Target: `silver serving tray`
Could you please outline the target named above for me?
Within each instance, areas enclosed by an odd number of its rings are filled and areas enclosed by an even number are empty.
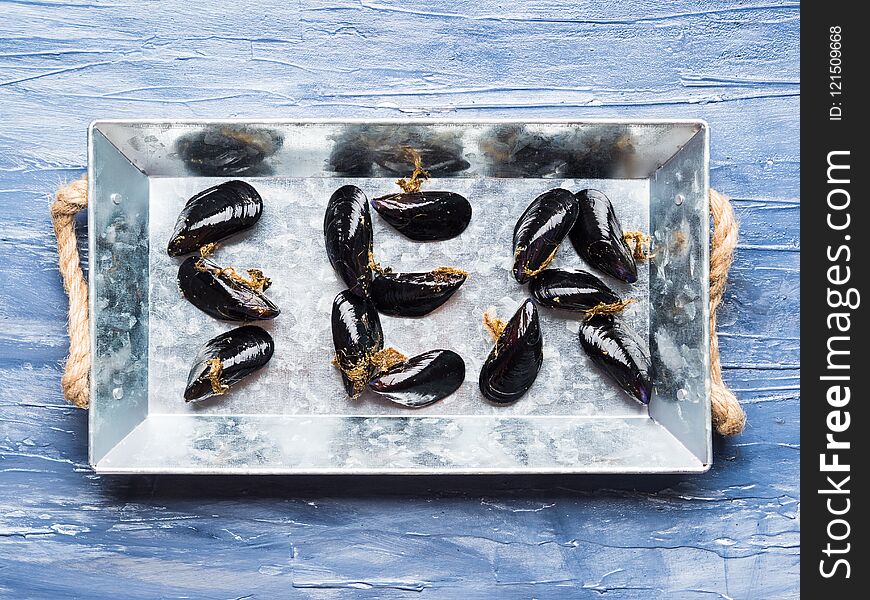
[[[702,121],[473,121],[272,121],[98,121],[89,130],[90,293],[93,365],[89,441],[91,465],[100,473],[402,473],[682,473],[706,471],[711,463],[708,306],[708,128]],[[612,199],[624,227],[651,232],[656,256],[640,266],[640,279],[634,286],[614,285],[622,295],[638,299],[624,316],[648,340],[657,374],[655,394],[648,408],[624,395],[590,364],[577,341],[578,320],[541,310],[545,347],[545,363],[532,390],[512,407],[492,406],[479,393],[476,378],[492,344],[481,326],[481,314],[492,305],[507,318],[527,293],[510,275],[512,230],[518,216],[536,195],[555,186],[602,189]],[[470,270],[470,280],[446,305],[422,319],[382,318],[387,343],[410,355],[434,348],[452,348],[466,359],[468,379],[455,395],[418,411],[394,406],[370,394],[352,402],[344,395],[338,374],[331,365],[330,308],[341,286],[325,256],[322,237],[323,210],[331,191],[348,182],[362,187],[370,197],[396,191],[395,179],[410,172],[402,147],[419,149],[434,177],[423,189],[456,191],[467,196],[475,209],[471,225],[458,239],[421,245],[401,237],[373,213],[376,259],[400,271],[426,270],[446,264]],[[215,260],[242,268],[261,267],[275,282],[269,292],[283,314],[265,325],[275,338],[276,354],[268,366],[217,400],[189,406],[181,398],[191,358],[202,343],[235,325],[210,319],[183,299],[175,282],[179,262],[164,251],[177,214],[190,195],[227,179],[247,179],[262,193],[265,209],[258,226],[220,246]],[[555,266],[584,266],[568,242],[557,255]]]

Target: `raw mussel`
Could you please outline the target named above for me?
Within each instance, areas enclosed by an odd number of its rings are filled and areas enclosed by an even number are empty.
[[[272,319],[280,314],[280,309],[262,292],[270,286],[270,282],[259,270],[253,269],[248,271],[248,278],[242,277],[231,267],[222,268],[208,258],[191,256],[187,258],[179,267],[178,276],[179,287],[184,295],[193,305],[214,318],[232,321],[265,320]]]
[[[198,352],[190,371],[184,395],[186,402],[194,402],[225,393],[235,384],[250,374],[264,366],[271,359],[274,349],[274,344],[270,335],[259,327],[247,325],[219,335],[206,343]]]
[[[579,338],[583,349],[593,362],[600,368],[626,392],[644,404],[649,404],[653,387],[654,373],[648,349],[645,344],[636,333],[625,324],[613,317],[600,315],[589,318],[579,328]]]
[[[592,267],[628,283],[634,283],[637,279],[637,266],[631,250],[623,237],[623,230],[616,215],[611,202],[601,191],[586,189],[576,194],[579,206],[579,216],[570,234],[571,241],[578,254]]]
[[[620,301],[619,297],[603,282],[598,278],[590,273],[579,269],[546,269],[533,278],[529,288],[532,298],[540,305],[563,310],[582,312],[601,304],[612,304]]]
[[[369,387],[374,391],[401,405],[413,408],[417,408],[429,405],[454,393],[461,385],[465,378],[465,365],[463,359],[454,351],[438,349],[430,351],[410,358],[391,367],[378,375],[369,383]]]
[[[205,190],[190,198],[180,213],[167,249],[170,256],[179,256],[197,251],[206,244],[215,243],[252,226],[260,219],[263,207],[262,199],[258,192],[248,183],[236,180],[223,183]]]
[[[516,224],[513,237],[514,255],[513,273],[516,280],[521,284],[526,282],[547,267],[554,257],[559,246],[574,225],[578,215],[577,201],[573,193],[561,188],[555,188],[540,195],[529,205]]]
[[[430,272],[412,273],[395,273],[391,271],[383,271],[375,276],[371,288],[371,298],[378,311],[385,315],[408,317],[416,317],[428,314],[446,302],[463,284],[467,278],[467,272],[455,268],[441,267]]]
[[[332,333],[335,352],[335,363],[341,373],[344,386],[348,395],[353,398],[358,397],[363,391],[375,372],[374,356],[384,348],[383,334],[378,314],[374,306],[368,299],[360,297],[345,289],[335,297],[332,309]]]
[[[479,381],[480,390],[486,398],[497,404],[511,404],[524,395],[535,381],[543,361],[543,341],[537,309],[531,299],[526,299],[514,315],[505,325],[481,370]]]
[[[362,297],[368,296],[372,280],[371,261],[373,238],[371,218],[366,195],[360,188],[352,185],[345,185],[336,190],[329,199],[324,218],[324,230],[326,249],[330,263],[351,291]]]
[[[372,206],[388,223],[408,238],[418,241],[438,241],[450,239],[462,233],[469,224],[472,214],[472,206],[466,198],[454,192],[440,191],[418,191],[392,194],[372,199]]]

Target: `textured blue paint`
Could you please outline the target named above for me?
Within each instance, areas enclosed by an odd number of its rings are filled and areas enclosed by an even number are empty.
[[[541,0],[511,6],[490,0],[279,3],[275,11],[249,0],[181,5],[153,2],[0,0],[0,353],[0,596],[17,598],[116,597],[278,598],[418,597],[797,598],[799,535],[798,448],[799,409],[798,66],[799,9],[797,2],[672,0],[594,3]],[[738,439],[717,443],[714,469],[704,476],[684,479],[561,478],[353,479],[95,477],[86,466],[86,415],[64,405],[57,385],[65,350],[65,308],[47,212],[47,192],[85,169],[85,127],[92,118],[394,116],[404,114],[464,117],[703,117],[712,125],[712,185],[734,196],[743,236],[720,321],[726,377],[744,400],[750,427]]]

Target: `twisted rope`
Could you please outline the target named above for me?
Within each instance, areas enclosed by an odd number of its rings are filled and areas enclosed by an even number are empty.
[[[734,250],[737,244],[738,228],[730,200],[715,190],[710,189],[710,208],[713,224],[713,233],[711,241],[710,268],[710,316],[711,406],[713,428],[721,435],[732,436],[742,432],[745,424],[745,414],[737,399],[723,381],[717,330],[717,310],[723,298],[729,271],[733,261]]]
[[[90,396],[90,369],[91,365],[88,296],[88,287],[81,269],[74,220],[77,213],[87,207],[88,199],[88,186],[86,177],[65,185],[58,190],[50,211],[58,246],[59,266],[65,290],[69,298],[69,311],[68,330],[70,341],[70,354],[66,362],[61,380],[62,391],[67,400],[79,408],[88,408]]]
[[[59,189],[50,211],[58,243],[59,265],[65,288],[70,300],[69,321],[70,352],[61,381],[64,396],[77,407],[87,408],[89,404],[89,381],[91,364],[88,303],[88,288],[81,269],[74,224],[75,214],[87,207],[88,187],[86,178],[81,178]],[[742,432],[745,422],[745,414],[736,398],[723,382],[716,326],[716,312],[722,300],[737,241],[737,225],[729,199],[714,190],[710,190],[710,209],[713,221],[710,262],[710,334],[712,422],[716,431],[722,435],[734,435]]]

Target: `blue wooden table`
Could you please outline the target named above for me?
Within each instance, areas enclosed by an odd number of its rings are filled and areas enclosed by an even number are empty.
[[[17,598],[401,598],[796,598],[799,563],[799,428],[798,3],[775,0],[639,0],[596,4],[547,0],[513,5],[492,0],[384,0],[280,2],[274,10],[254,1],[191,3],[85,0],[0,0],[0,509],[0,597]],[[49,192],[62,182],[81,175],[86,165],[86,126],[92,119],[154,117],[403,117],[701,117],[712,129],[712,185],[733,197],[742,237],[720,320],[726,379],[741,398],[748,414],[748,429],[737,439],[716,442],[715,465],[705,476],[681,478],[270,478],[96,477],[86,465],[86,414],[63,403],[58,384],[66,349],[66,307],[48,215]]]

